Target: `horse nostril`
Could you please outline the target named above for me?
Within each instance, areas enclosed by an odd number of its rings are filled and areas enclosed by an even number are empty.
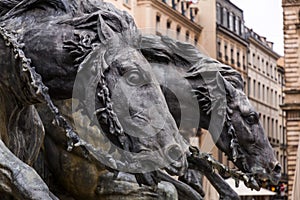
[[[182,157],[183,153],[181,150],[181,148],[177,145],[173,145],[167,149],[166,154],[168,157],[174,161],[177,161]]]
[[[278,162],[273,169],[274,172],[276,173],[280,173],[281,171],[281,166]]]

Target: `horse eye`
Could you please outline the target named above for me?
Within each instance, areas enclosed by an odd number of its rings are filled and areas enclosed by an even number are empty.
[[[249,115],[245,118],[247,123],[251,125],[257,123],[258,121],[258,119],[256,115],[255,114],[251,114]]]
[[[132,70],[128,72],[125,75],[126,80],[128,84],[133,85],[133,86],[142,84],[144,81],[142,74],[141,75],[140,71],[136,70]]]

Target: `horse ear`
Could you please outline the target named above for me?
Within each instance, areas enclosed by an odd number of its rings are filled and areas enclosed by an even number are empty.
[[[99,38],[101,42],[101,43],[106,44],[108,43],[108,40],[112,38],[114,34],[114,32],[105,22],[100,13],[98,18],[97,25],[97,30]]]
[[[224,78],[224,84],[226,92],[226,95],[231,98],[227,98],[228,100],[233,99],[234,99],[234,98],[236,95],[236,90],[233,85],[226,80]]]

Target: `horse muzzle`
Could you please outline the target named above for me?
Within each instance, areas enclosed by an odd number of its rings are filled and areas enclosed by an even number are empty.
[[[170,146],[165,149],[165,155],[168,160],[168,161],[170,164],[165,168],[167,172],[171,175],[174,175],[181,176],[184,174],[188,167],[187,159],[185,151],[178,145],[175,144]]]
[[[277,185],[280,180],[281,176],[281,170],[282,168],[280,164],[278,163],[280,162],[276,162],[272,164],[272,169],[271,173],[270,180],[274,185]]]

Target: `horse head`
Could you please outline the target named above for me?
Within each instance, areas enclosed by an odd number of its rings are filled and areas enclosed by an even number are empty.
[[[171,91],[165,89],[164,93],[172,114],[179,125],[182,119],[190,122],[190,126],[196,128],[200,127],[208,130],[217,146],[221,150],[228,156],[240,170],[254,175],[259,179],[269,179],[275,183],[279,181],[280,175],[281,167],[276,158],[272,148],[260,123],[258,115],[243,91],[243,81],[241,75],[235,70],[228,66],[222,64],[202,54],[192,45],[185,43],[178,42],[167,37],[149,36],[144,36],[143,41],[143,53],[152,64],[154,70],[162,86],[176,84],[179,89]],[[190,90],[188,92],[192,94],[188,100],[180,97],[186,96],[187,92],[184,85],[189,85]],[[193,108],[193,111],[187,111],[188,115],[181,116],[186,108]],[[198,108],[194,104],[194,97],[196,97]],[[188,83],[182,81],[183,77]],[[174,75],[176,75],[176,81],[174,81]],[[195,119],[199,122],[195,123]]]
[[[272,183],[277,184],[281,176],[281,166],[277,160],[273,149],[263,129],[259,120],[259,115],[243,91],[243,81],[240,75],[228,66],[215,62],[203,66],[196,72],[202,75],[203,80],[211,80],[206,81],[195,90],[197,96],[200,103],[200,109],[203,116],[207,115],[208,121],[202,125],[210,131],[213,139],[220,150],[224,152],[233,163],[242,171],[255,177],[257,181],[269,179]],[[214,124],[216,120],[221,124]],[[209,79],[207,75],[211,77]]]
[[[258,179],[262,180],[269,179],[272,183],[277,184],[280,179],[281,173],[281,166],[277,160],[273,149],[266,135],[259,119],[259,115],[253,107],[245,94],[242,90],[242,87],[235,87],[229,82],[225,81],[225,85],[227,96],[227,116],[224,129],[220,137],[217,142],[218,147],[228,155],[229,159],[233,161],[238,167],[244,171],[254,175]]]
[[[170,173],[180,175],[187,168],[186,154],[188,147],[180,135],[173,118],[170,114],[163,95],[149,64],[138,50],[138,44],[139,34],[132,18],[126,13],[119,11],[109,4],[105,4],[101,7],[96,7],[86,1],[70,1],[68,5],[63,1],[31,1],[28,6],[25,1],[12,1],[13,5],[11,10],[2,12],[1,22],[8,31],[20,30],[14,36],[24,44],[23,50],[26,57],[30,58],[35,69],[41,76],[45,84],[49,89],[50,97],[54,99],[67,99],[73,97],[74,90],[82,89],[83,93],[76,92],[84,96],[75,96],[80,99],[85,98],[81,105],[85,105],[91,118],[97,117],[102,130],[114,144],[128,152],[134,152],[133,161],[138,159],[145,160],[141,164],[152,165],[154,169],[165,167]],[[90,99],[94,102],[92,108],[87,103]],[[83,84],[73,87],[78,81]]]

